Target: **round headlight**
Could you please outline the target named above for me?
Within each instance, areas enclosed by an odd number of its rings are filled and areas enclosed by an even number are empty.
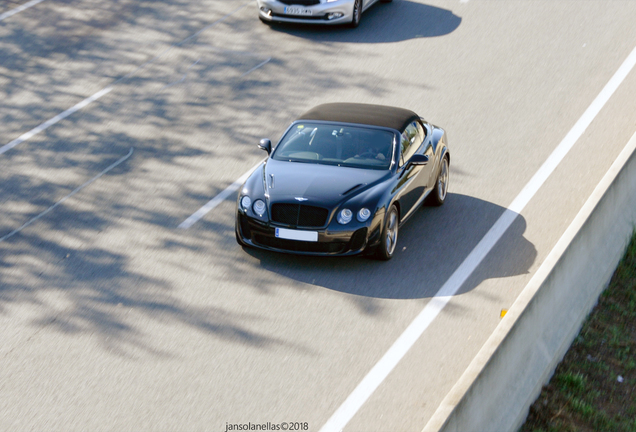
[[[371,211],[370,210],[366,208],[362,208],[357,214],[357,217],[358,221],[363,222],[365,222],[370,217],[371,213]]]
[[[266,206],[264,202],[261,200],[259,199],[254,202],[253,207],[254,212],[261,216],[264,214]]]
[[[251,203],[251,199],[247,196],[243,196],[245,197],[242,197],[240,202],[243,209],[246,210],[250,207]]]
[[[344,209],[339,212],[337,219],[338,223],[343,224],[343,225],[348,223],[351,221],[353,214],[351,210],[348,209]]]

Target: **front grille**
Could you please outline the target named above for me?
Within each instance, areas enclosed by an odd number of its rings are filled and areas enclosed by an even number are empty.
[[[279,0],[281,3],[289,5],[298,5],[309,6],[313,5],[320,4],[320,0]]]
[[[324,208],[298,204],[276,203],[272,205],[272,221],[292,226],[309,227],[321,227],[325,225],[328,217],[328,210]]]
[[[283,239],[256,234],[252,237],[254,242],[263,246],[289,251],[296,252],[323,253],[339,253],[343,252],[346,246],[346,243],[340,242],[308,242]]]
[[[327,16],[325,15],[310,15],[312,16],[304,15],[297,15],[281,14],[272,12],[271,15],[274,17],[288,18],[292,19],[309,20],[317,21],[322,20],[327,20]]]

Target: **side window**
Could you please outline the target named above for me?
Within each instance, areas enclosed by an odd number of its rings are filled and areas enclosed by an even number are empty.
[[[416,120],[407,126],[401,135],[401,153],[400,166],[410,159],[410,158],[418,149],[423,141],[424,133],[421,125]]]

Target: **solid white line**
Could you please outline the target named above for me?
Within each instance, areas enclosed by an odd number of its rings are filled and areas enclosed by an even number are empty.
[[[108,86],[91,96],[85,99],[74,106],[59,114],[22,135],[4,146],[0,147],[0,155],[4,153],[41,132],[79,110],[100,98],[112,90],[112,86]]]
[[[28,2],[9,11],[2,14],[0,14],[0,21],[1,21],[12,16],[29,8],[36,5],[45,0],[32,0]]]
[[[81,190],[101,177],[108,172],[128,159],[132,154],[134,149],[130,148],[129,153],[106,168],[97,175],[84,183],[75,189],[70,193],[50,207],[18,228],[0,238],[0,243],[19,232],[48,213]]]
[[[226,199],[242,185],[253,171],[257,169],[264,161],[261,161],[253,167],[219,194],[209,201],[203,206],[179,225],[178,228],[185,229],[189,228],[209,212]]]
[[[360,408],[379,386],[437,316],[514,221],[519,214],[586,129],[636,64],[636,47],[562,141],[488,232],[431,300],[358,385],[320,430],[320,432],[342,431]]]
[[[472,383],[509,331],[512,325],[516,321],[542,284],[553,270],[556,263],[563,255],[565,251],[597,206],[602,198],[636,150],[636,133],[634,133],[604,176],[594,189],[592,193],[553,248],[514,302],[504,317],[465,370],[458,381],[450,390],[422,431],[433,430],[438,430],[448,417],[454,408],[464,396]]]

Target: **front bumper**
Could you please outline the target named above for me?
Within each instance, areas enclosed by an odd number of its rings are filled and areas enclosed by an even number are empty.
[[[275,0],[257,0],[257,3],[261,20],[269,22],[280,22],[310,24],[343,24],[352,22],[353,12],[353,0],[338,0],[331,2],[307,6],[297,5],[288,5]],[[287,14],[285,8],[290,6],[303,8],[311,11],[311,15],[305,16]],[[343,14],[339,17],[334,17],[334,14]]]
[[[235,229],[237,241],[243,245],[279,252],[306,255],[331,256],[343,256],[360,254],[372,250],[379,242],[381,221],[374,219],[366,226],[354,227],[350,229],[336,230],[325,229],[313,230],[318,232],[318,241],[312,242],[282,239],[275,236],[275,230],[277,226],[270,223],[266,223],[250,217],[240,211],[237,212]]]

